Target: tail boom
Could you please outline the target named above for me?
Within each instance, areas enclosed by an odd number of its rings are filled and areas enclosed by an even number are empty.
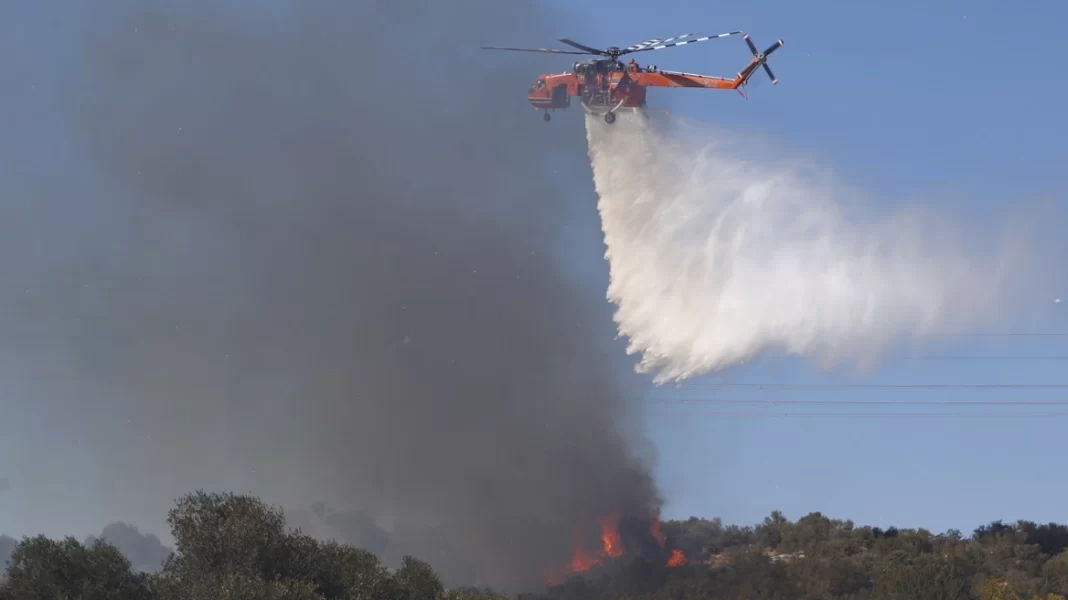
[[[738,89],[746,85],[757,69],[763,67],[773,84],[778,83],[767,64],[767,57],[784,44],[782,40],[778,40],[763,52],[759,52],[746,33],[743,38],[753,54],[753,59],[733,78],[729,78],[672,71],[658,70],[635,73],[630,75],[636,85],[648,87],[698,88],[719,89]]]
[[[721,77],[661,70],[656,72],[644,72],[630,75],[638,86],[653,87],[691,88],[732,89],[737,87],[739,78],[731,79]]]

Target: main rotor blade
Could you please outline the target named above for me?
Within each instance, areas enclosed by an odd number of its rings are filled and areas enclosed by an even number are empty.
[[[766,63],[762,63],[763,68],[771,80],[773,84],[777,84],[777,79],[773,74],[770,68]]]
[[[689,33],[674,37],[664,39],[656,38],[637,44],[628,47],[623,51],[626,53],[634,52],[649,46],[656,44],[666,43],[672,41],[692,36],[698,34],[695,32],[693,33]]]
[[[560,38],[559,41],[579,49],[584,50],[589,53],[603,55],[608,54],[603,50],[596,49],[588,46],[583,45],[573,41],[566,38]]]
[[[589,52],[579,52],[555,49],[550,49],[538,48],[534,49],[505,47],[487,46],[481,46],[480,49],[513,51],[526,52],[552,53],[557,54],[584,55],[593,54]]]
[[[701,42],[713,39],[717,39],[743,33],[742,31],[734,31],[710,36],[705,36],[688,40],[683,40],[672,43],[660,43],[650,47],[645,47],[632,52],[642,52],[656,50],[660,50],[672,47]],[[624,54],[629,53],[625,51]]]

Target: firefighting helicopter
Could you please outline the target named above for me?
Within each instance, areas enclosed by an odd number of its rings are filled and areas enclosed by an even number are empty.
[[[573,72],[540,75],[528,91],[528,100],[536,110],[544,110],[544,121],[551,120],[550,110],[570,108],[571,97],[577,97],[588,114],[603,114],[605,121],[610,124],[615,122],[617,112],[622,109],[645,112],[647,87],[734,89],[746,98],[745,87],[758,67],[763,68],[774,85],[778,83],[767,63],[767,57],[784,44],[780,38],[761,53],[744,31],[732,31],[716,35],[697,37],[696,32],[665,39],[653,39],[621,49],[615,46],[601,50],[564,38],[558,40],[581,51],[540,48],[518,48],[481,45],[480,49],[561,54],[605,56],[573,63]],[[720,77],[664,70],[651,66],[642,67],[632,58],[626,66],[618,59],[628,54],[658,50],[731,36],[741,34],[754,57],[734,78]]]

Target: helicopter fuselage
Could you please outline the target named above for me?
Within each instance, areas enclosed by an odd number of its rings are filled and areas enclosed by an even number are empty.
[[[626,65],[615,59],[609,58],[575,62],[572,72],[540,75],[528,91],[528,101],[537,109],[569,109],[572,97],[577,97],[589,111],[600,112],[622,108],[644,108],[646,104],[646,89],[635,80],[635,75],[644,72],[656,72],[656,67],[649,67],[644,70],[633,61]]]

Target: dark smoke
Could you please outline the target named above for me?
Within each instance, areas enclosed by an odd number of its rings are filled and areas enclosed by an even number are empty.
[[[9,566],[10,559],[19,542],[15,538],[5,535],[0,535],[0,579],[3,579],[5,573],[6,573]]]
[[[89,536],[84,542],[85,546],[90,547],[98,540],[102,540],[116,547],[130,562],[133,570],[148,572],[158,572],[173,550],[165,547],[157,536],[149,533],[143,533],[135,526],[120,522],[106,525],[99,536]]]
[[[35,232],[34,277],[7,290],[7,305],[21,320],[6,324],[28,341],[19,352],[52,358],[34,365],[43,409],[62,418],[71,440],[93,455],[103,504],[128,507],[138,515],[163,513],[175,497],[198,487],[259,493],[269,502],[302,508],[318,501],[359,509],[394,530],[383,552],[425,555],[449,578],[502,586],[539,585],[544,571],[568,563],[577,514],[645,514],[658,502],[643,451],[636,450],[628,373],[605,351],[613,333],[602,291],[581,289],[552,256],[575,215],[595,215],[581,120],[575,113],[546,125],[523,98],[535,74],[569,67],[557,57],[481,52],[479,44],[541,45],[574,30],[575,20],[534,2],[385,0],[370,2],[279,2],[244,12],[202,2],[197,9],[127,0],[95,7],[78,18],[68,62],[51,66],[66,75],[58,93],[78,145],[63,151],[82,159],[83,169],[58,174],[33,197],[64,215],[55,222],[25,221]],[[578,165],[579,179],[553,175],[556,165]],[[601,235],[592,218],[586,235]]]
[[[321,503],[317,503],[313,508],[313,512],[325,527],[327,535],[343,543],[367,550],[377,555],[382,556],[389,546],[390,536],[370,515],[361,510],[338,511],[328,507]]]

